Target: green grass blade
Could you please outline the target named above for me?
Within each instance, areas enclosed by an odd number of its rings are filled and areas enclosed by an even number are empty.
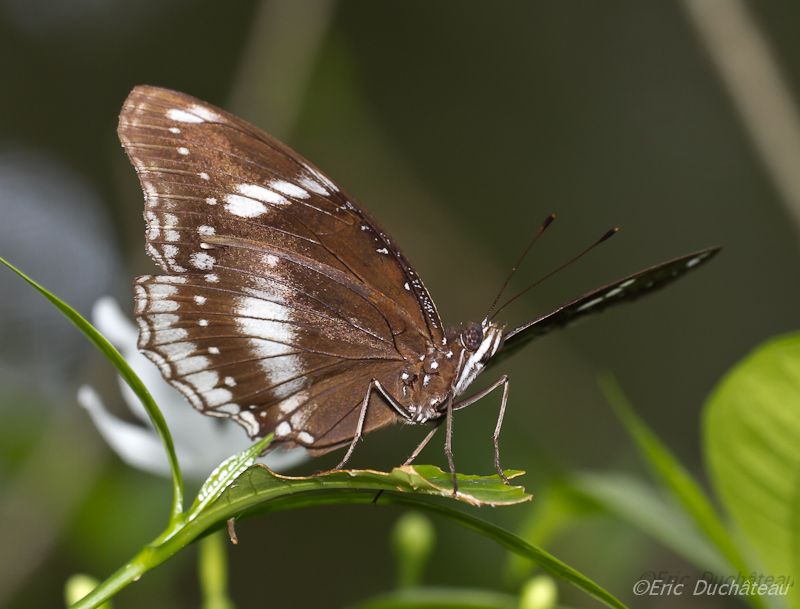
[[[554,539],[589,515],[598,513],[602,510],[595,502],[573,488],[559,477],[545,485],[537,493],[529,512],[519,529],[521,537],[534,546],[546,547]],[[534,566],[530,562],[517,554],[511,553],[507,560],[504,576],[507,587],[517,587],[529,576]]]
[[[637,528],[677,554],[685,558],[701,570],[724,574],[730,569],[729,564],[701,531],[683,508],[668,500],[659,488],[634,476],[622,473],[608,473],[582,472],[569,477],[572,488],[590,498],[606,512]]]
[[[173,502],[171,520],[171,524],[175,523],[182,517],[183,503],[183,482],[172,438],[162,414],[147,389],[114,346],[75,310],[2,258],[1,262],[25,280],[46,298],[70,321],[88,338],[92,341],[114,366],[118,372],[139,398],[146,410],[166,449],[171,468],[173,485]]]
[[[635,442],[646,463],[653,471],[657,480],[672,492],[713,544],[717,547],[735,570],[745,575],[750,573],[742,557],[716,513],[710,501],[698,483],[636,413],[612,375],[606,374],[599,377],[599,384],[607,400]],[[759,595],[748,595],[748,599],[755,607],[765,607],[764,603]]]

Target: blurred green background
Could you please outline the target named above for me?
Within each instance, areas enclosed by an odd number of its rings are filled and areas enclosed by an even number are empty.
[[[800,129],[794,99],[800,99],[800,4],[791,1],[742,3],[738,0],[509,2],[244,1],[233,3],[179,0],[0,0],[0,254],[88,316],[95,299],[110,294],[131,314],[133,277],[156,270],[143,248],[142,196],[138,181],[116,137],[117,115],[131,87],[147,83],[181,90],[236,113],[288,143],[351,192],[394,236],[424,279],[446,324],[481,319],[508,271],[548,213],[558,217],[512,282],[511,295],[556,267],[616,225],[618,236],[503,311],[511,327],[584,292],[672,257],[715,244],[726,247],[717,260],[668,290],[537,343],[504,366],[512,384],[501,444],[504,467],[528,470],[523,482],[533,493],[558,472],[580,470],[643,471],[630,442],[596,387],[597,371],[612,370],[641,414],[692,471],[704,479],[698,429],[701,404],[723,372],[760,341],[800,327],[798,246]],[[0,268],[0,574],[0,607],[60,607],[64,580],[77,571],[104,578],[165,526],[170,497],[170,481],[131,469],[110,452],[74,395],[86,381],[101,390],[111,411],[128,418],[112,370],[77,331],[16,276]],[[393,508],[340,506],[269,515],[237,526],[240,545],[230,548],[231,594],[240,609],[269,605],[343,607],[390,588],[394,578],[388,531],[401,512]],[[643,571],[697,571],[623,523],[596,516],[555,539],[547,549],[638,608],[664,606],[666,599],[634,598],[630,590]],[[504,551],[472,533],[438,522],[439,540],[426,581],[503,590]],[[115,598],[116,607],[198,607],[199,599],[192,548],[152,572]],[[459,413],[455,421],[454,452],[459,472],[490,474],[499,394]],[[351,466],[388,469],[404,460],[426,430],[396,427],[369,435],[354,454]],[[531,506],[479,511],[481,517],[518,531]],[[336,464],[342,455],[334,453],[291,470],[307,474]],[[580,593],[562,587],[562,600],[573,607],[598,605]],[[439,439],[424,451],[421,461],[446,465]],[[741,606],[734,599],[703,598],[703,607]],[[495,380],[496,371],[475,383],[476,390]]]

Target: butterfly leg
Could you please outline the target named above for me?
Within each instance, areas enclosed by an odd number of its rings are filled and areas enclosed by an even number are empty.
[[[334,471],[342,469],[351,456],[358,440],[361,438],[369,400],[374,386],[381,386],[379,382],[373,379],[368,387],[362,402],[360,410],[359,418],[355,434],[353,439],[344,458],[338,465],[333,468]]]
[[[457,496],[457,477],[452,454],[452,436],[453,402],[452,394],[449,394],[448,397],[446,415],[447,425],[446,432],[445,453],[447,457],[453,480],[453,496]]]
[[[453,410],[462,408],[471,404],[483,398],[501,385],[504,385],[500,411],[495,430],[492,437],[495,451],[495,465],[498,472],[501,477],[507,485],[512,485],[504,473],[500,465],[499,454],[499,435],[505,412],[507,401],[509,384],[508,377],[505,375],[485,389],[474,395],[454,405]]]
[[[507,402],[509,385],[507,376],[504,375],[500,380],[503,384],[503,393],[499,415],[495,430],[493,434],[493,439],[495,455],[495,466],[501,478],[502,478],[506,485],[511,486],[510,481],[504,473],[500,463],[498,439],[503,420]]]
[[[435,421],[433,428],[416,448],[411,455],[403,464],[404,466],[412,463],[427,444],[432,438],[444,420],[445,419],[440,418]]]
[[[403,463],[403,467],[411,464],[432,438],[445,419],[440,418],[435,421],[433,428],[416,448],[408,459]],[[380,490],[371,503],[376,504],[378,500],[384,491]]]
[[[402,408],[392,396],[386,391],[378,380],[373,378],[364,396],[360,410],[359,419],[354,437],[344,458],[333,470],[334,471],[342,469],[351,456],[358,441],[362,436],[369,402],[373,389],[378,390],[392,406],[402,412]]]

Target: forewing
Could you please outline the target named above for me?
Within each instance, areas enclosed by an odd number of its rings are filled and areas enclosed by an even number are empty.
[[[655,266],[588,293],[531,321],[505,334],[503,348],[489,361],[492,365],[511,355],[532,341],[552,331],[577,322],[588,315],[599,313],[612,306],[633,301],[665,286],[714,257],[722,248],[708,248]]]
[[[373,218],[348,195],[308,161],[267,134],[228,113],[188,95],[153,87],[136,87],[127,99],[120,117],[119,136],[138,173],[146,196],[145,218],[148,226],[148,251],[165,272],[178,274],[209,270],[214,254],[202,250],[203,237],[210,235],[233,237],[305,257],[341,272],[372,287],[405,313],[398,320],[385,313],[393,334],[418,332],[425,340],[441,344],[443,335],[440,319],[429,294],[400,249]]]
[[[357,410],[372,378],[388,379],[405,352],[423,352],[431,341],[441,341],[441,324],[432,302],[409,264],[378,224],[340,189],[304,159],[263,132],[218,109],[186,95],[150,87],[139,87],[130,94],[120,118],[119,136],[138,173],[146,196],[147,251],[168,276],[138,278],[136,285],[136,318],[140,328],[139,346],[196,408],[212,416],[231,416],[255,438],[275,430],[279,441],[326,451],[353,434],[352,411]],[[370,407],[366,430],[389,424],[400,416],[379,398]],[[300,425],[301,418],[314,429]]]

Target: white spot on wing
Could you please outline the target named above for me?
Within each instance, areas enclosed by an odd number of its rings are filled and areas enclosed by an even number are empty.
[[[216,205],[217,203],[217,199],[213,197],[208,197],[210,198],[206,198],[206,203],[210,205]]]
[[[325,176],[318,171],[306,165],[306,169],[311,172],[316,179],[323,185],[332,191],[336,192],[340,189],[330,180]]]
[[[247,432],[250,436],[255,436],[259,432],[260,428],[257,422],[253,413],[247,410],[243,410],[237,415],[237,420],[239,421],[244,425]]]
[[[147,289],[151,297],[156,298],[165,298],[177,294],[178,288],[172,285],[154,284],[150,284]]]
[[[635,283],[636,279],[631,279],[625,282],[620,285],[621,288],[626,288]]]
[[[169,131],[174,134],[178,134],[180,133],[180,129],[176,127],[171,127],[170,126]]]
[[[215,228],[207,225],[202,225],[198,227],[197,232],[202,235],[209,236],[214,235],[215,233]]]
[[[167,111],[166,116],[170,119],[180,122],[185,123],[202,123],[206,121],[200,117],[182,110],[173,108]]]
[[[292,430],[291,425],[287,421],[283,421],[275,428],[275,437],[284,437],[290,434]]]
[[[147,219],[147,239],[152,241],[157,239],[160,235],[160,225],[158,217],[154,212],[148,211],[146,215]]]
[[[383,248],[375,250],[377,253],[386,254],[390,253],[389,252],[387,248]]]
[[[191,263],[197,268],[201,270],[210,270],[213,266],[216,261],[216,259],[208,254],[201,252],[196,252],[191,254],[190,259]]]
[[[146,321],[144,319],[137,317],[136,320],[137,324],[139,327],[139,344],[146,345],[150,339],[151,333]]]
[[[312,444],[315,440],[313,436],[307,432],[303,431],[302,431],[297,435],[297,439],[302,442],[308,444]]]
[[[238,185],[236,189],[242,195],[268,203],[280,205],[290,205],[290,202],[280,194],[274,191],[259,185],[244,183]]]
[[[177,246],[173,245],[163,245],[162,250],[164,256],[169,264],[174,266],[176,262],[175,259],[178,254],[178,250]]]
[[[155,280],[156,282],[160,283],[181,284],[186,283],[187,279],[184,277],[176,276],[162,275],[156,277]]]
[[[217,275],[215,274],[209,274],[205,275],[205,281],[209,283],[218,283],[219,279]]]
[[[237,384],[234,378],[230,376],[225,376],[224,381],[225,385],[232,387],[236,386]]]
[[[284,414],[289,414],[299,407],[305,402],[307,395],[306,391],[300,391],[294,395],[287,398],[287,399],[280,403],[279,408],[280,412]]]
[[[201,179],[206,180],[210,180],[210,175],[204,172],[202,172],[198,174]]]
[[[191,152],[185,147],[179,147],[177,150],[178,153],[182,155],[187,155]]]
[[[220,352],[218,348],[213,346],[208,348],[208,352],[211,354],[219,354]]]
[[[291,183],[281,180],[275,180],[270,183],[270,188],[271,188],[281,193],[298,198],[306,199],[310,197],[309,193],[305,190]]]
[[[203,121],[214,122],[222,122],[223,120],[221,116],[212,110],[201,105],[193,104],[189,109],[192,114],[200,117]]]
[[[151,300],[149,303],[148,312],[158,313],[175,311],[179,309],[179,303],[175,301],[159,299],[155,300]]]
[[[199,305],[204,305],[206,302],[206,297],[205,297],[201,295],[195,295],[194,297],[194,301]]]
[[[233,403],[223,404],[223,405],[216,408],[216,412],[231,415],[236,415],[240,413],[241,407],[237,404]]]
[[[582,311],[586,309],[590,308],[603,301],[603,297],[599,297],[585,303],[579,307],[578,307],[577,311]]]
[[[262,203],[253,199],[237,195],[229,195],[225,195],[225,209],[232,214],[241,217],[248,218],[252,218],[260,216],[267,212],[267,207]]]
[[[160,330],[153,331],[153,344],[164,345],[180,341],[188,337],[188,331],[183,328],[172,328],[174,329]]]
[[[691,268],[701,262],[702,258],[698,256],[690,260],[686,263],[686,268]]]
[[[172,362],[178,375],[189,375],[184,378],[197,388],[198,391],[203,392],[210,390],[217,384],[219,375],[216,371],[210,370],[206,370],[210,365],[210,360],[204,356],[194,356]]]
[[[306,188],[311,191],[321,195],[326,196],[330,194],[323,186],[311,178],[306,176],[304,176],[297,181]]]
[[[292,353],[297,339],[297,326],[291,324],[293,309],[271,302],[247,296],[241,296],[236,299],[235,313],[237,325],[241,334],[248,337],[250,346],[255,356],[261,358],[260,366],[267,377],[267,386],[274,386],[272,393],[275,398],[287,397],[301,389],[305,381],[303,374],[304,369],[301,356]]]

